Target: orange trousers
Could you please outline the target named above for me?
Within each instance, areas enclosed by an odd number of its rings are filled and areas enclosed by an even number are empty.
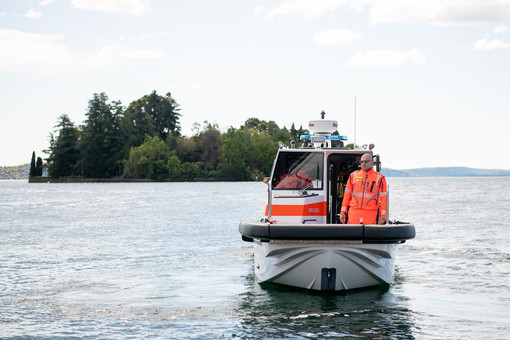
[[[361,224],[365,225],[370,224],[376,224],[377,222],[377,216],[378,210],[366,210],[358,209],[351,207],[348,212],[348,224]]]

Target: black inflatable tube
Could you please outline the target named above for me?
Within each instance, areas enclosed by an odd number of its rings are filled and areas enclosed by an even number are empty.
[[[365,243],[400,243],[415,237],[415,228],[413,224],[408,223],[380,225],[362,225],[340,224],[270,224],[266,222],[252,221],[242,221],[238,227],[244,241],[251,242],[256,239],[266,242],[273,240],[359,240]]]

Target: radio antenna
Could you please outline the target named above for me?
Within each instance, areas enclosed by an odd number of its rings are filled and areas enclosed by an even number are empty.
[[[354,148],[356,148],[356,97],[354,97]]]

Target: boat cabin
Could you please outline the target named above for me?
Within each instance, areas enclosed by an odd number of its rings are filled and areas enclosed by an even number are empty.
[[[350,173],[360,168],[361,156],[367,153],[373,156],[376,170],[380,170],[380,155],[373,155],[373,144],[367,145],[353,149],[344,148],[343,141],[348,139],[344,136],[332,134],[337,132],[337,121],[323,120],[310,121],[309,129],[312,134],[301,136],[302,145],[298,148],[292,143],[290,148],[280,143],[269,183],[269,197],[266,215],[272,223],[279,223],[306,224],[310,223],[325,224],[338,224],[345,187]]]

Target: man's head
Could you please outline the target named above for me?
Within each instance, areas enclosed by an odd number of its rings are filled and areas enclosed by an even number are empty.
[[[373,166],[374,162],[373,162],[371,154],[367,154],[369,153],[362,155],[361,160],[361,168],[366,171],[370,170]]]
[[[289,173],[290,173],[296,169],[299,165],[300,164],[299,159],[293,159],[290,164],[289,169]]]

